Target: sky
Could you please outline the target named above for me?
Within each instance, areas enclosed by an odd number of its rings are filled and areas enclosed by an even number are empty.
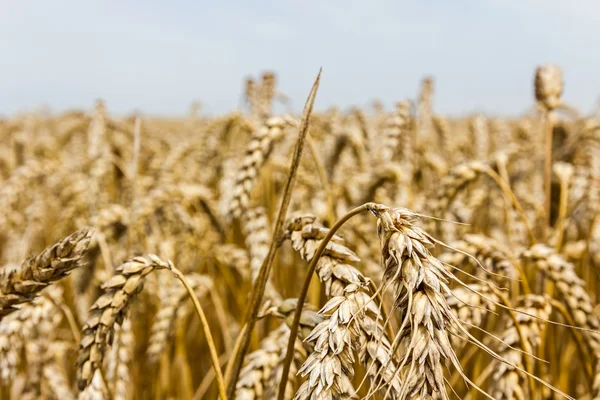
[[[105,99],[109,112],[124,114],[139,110],[147,114],[186,115],[193,100],[200,100],[205,114],[224,113],[238,107],[245,77],[273,69],[278,75],[279,89],[289,97],[296,111],[301,108],[320,67],[324,69],[315,107],[368,105],[377,97],[389,108],[398,100],[416,97],[423,75],[435,76],[434,109],[441,113],[468,113],[519,114],[533,103],[533,75],[537,64],[554,63],[564,68],[565,100],[584,111],[591,111],[600,96],[600,1],[573,0],[432,0],[410,1],[386,0],[294,0],[212,1],[174,0],[170,1],[92,0],[0,0],[0,116],[47,107],[56,112],[74,108],[90,109],[97,98]]]

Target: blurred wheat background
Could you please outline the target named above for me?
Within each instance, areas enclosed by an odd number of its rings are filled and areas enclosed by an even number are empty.
[[[0,323],[0,399],[280,399],[571,399],[600,399],[600,310],[598,306],[600,254],[600,113],[593,103],[600,92],[595,76],[600,62],[591,47],[597,16],[588,2],[563,10],[554,1],[516,5],[473,5],[466,17],[460,5],[425,8],[376,2],[370,11],[353,2],[338,16],[330,5],[300,4],[207,6],[202,17],[181,14],[182,2],[170,7],[152,5],[132,15],[133,3],[82,6],[72,2],[38,3],[32,10],[10,3],[0,5],[6,71],[0,75]],[[504,21],[481,10],[510,14],[513,22],[533,17],[530,26],[548,30],[544,41],[517,24],[508,37],[523,38],[521,45],[510,39],[493,44]],[[452,60],[430,51],[464,37]],[[567,32],[549,27],[566,15],[579,21]],[[142,32],[155,32],[148,42],[122,53]],[[100,33],[107,35],[85,46],[78,57],[77,43]],[[67,14],[47,19],[60,4],[74,6]],[[177,53],[182,66],[158,59]],[[176,43],[179,47],[140,56],[147,49],[163,50]],[[229,53],[233,37],[240,54]],[[206,21],[205,31],[190,28]],[[239,39],[248,24],[248,39]],[[281,40],[289,46],[268,47]],[[489,47],[473,46],[488,39]]]

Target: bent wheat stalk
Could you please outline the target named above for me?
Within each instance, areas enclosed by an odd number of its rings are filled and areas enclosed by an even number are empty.
[[[182,283],[185,287],[192,301],[198,315],[200,319],[202,328],[208,345],[212,364],[215,371],[220,400],[227,400],[225,385],[217,351],[205,314],[196,295],[195,294],[193,288],[185,277],[170,261],[165,262],[157,256],[153,254],[149,255],[154,265],[167,269],[175,275]]]

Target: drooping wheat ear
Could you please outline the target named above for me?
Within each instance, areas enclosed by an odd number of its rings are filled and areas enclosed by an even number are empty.
[[[245,242],[249,252],[250,258],[250,266],[252,281],[255,280],[269,249],[271,236],[269,232],[269,225],[265,209],[262,206],[247,210],[244,217],[243,224],[243,232],[245,236]]]
[[[130,383],[131,379],[130,375],[129,364],[133,356],[134,346],[134,338],[132,330],[131,321],[127,319],[119,326],[115,326],[115,330],[113,342],[109,353],[107,357],[106,378],[111,384],[111,391],[114,400],[126,400],[130,398]]]
[[[349,263],[360,261],[356,254],[343,245],[340,236],[336,236],[328,243],[324,253],[317,263],[316,271],[330,299],[319,313],[324,318],[305,340],[315,344],[315,348],[299,372],[303,377],[310,376],[299,389],[295,396],[297,400],[344,397],[353,392],[350,382],[354,375],[353,363],[355,354],[366,369],[366,373],[373,386],[382,380],[385,386],[390,388],[393,396],[397,394],[400,387],[395,368],[391,346],[380,323],[381,313],[378,307],[367,292],[369,281],[364,275]],[[314,216],[307,215],[291,219],[287,225],[286,234],[291,240],[293,248],[307,261],[312,260],[316,250],[329,231],[317,223]]]
[[[404,354],[399,366],[408,368],[402,379],[402,387],[399,395],[399,399],[429,399],[436,396],[445,400],[449,399],[444,382],[443,365],[450,361],[457,370],[463,371],[448,338],[449,328],[465,333],[462,325],[452,312],[446,298],[452,295],[447,282],[457,280],[429,250],[435,246],[436,240],[420,228],[413,224],[419,217],[408,209],[392,209],[378,204],[369,210],[378,218],[377,227],[381,242],[382,258],[385,268],[383,284],[395,287],[395,307],[403,320],[394,340],[394,349],[399,344]]]
[[[268,119],[252,136],[247,148],[244,158],[237,174],[233,196],[229,205],[229,212],[230,216],[237,219],[243,215],[250,201],[251,194],[260,174],[260,170],[269,157],[275,143],[282,138],[287,127],[295,126],[294,121],[288,118],[282,118],[274,117]]]
[[[563,258],[555,249],[544,244],[536,244],[524,253],[523,256],[526,260],[533,262],[536,267],[547,275],[554,283],[563,300],[572,314],[575,323],[580,327],[596,330],[600,327],[600,322],[593,315],[594,304],[587,291],[585,283],[577,274],[574,265]],[[589,337],[591,341],[590,344],[595,351],[600,350],[600,335],[589,333]]]
[[[449,264],[462,269],[470,264],[475,270],[475,276],[482,277],[494,281],[502,285],[507,284],[509,279],[516,279],[519,274],[517,269],[513,262],[509,260],[501,245],[494,239],[481,234],[466,234],[459,240],[450,243],[450,247],[460,251],[451,251],[443,254],[440,259]],[[493,274],[487,274],[488,271]]]
[[[93,231],[89,229],[83,229],[66,237],[56,244],[47,248],[35,257],[27,258],[19,267],[10,267],[6,266],[0,269],[0,320],[8,314],[16,310],[15,305],[30,301],[36,297],[39,292],[50,284],[68,275],[71,270],[81,265],[82,258],[88,247]]]
[[[379,195],[378,191],[386,189],[384,185],[388,184],[393,188],[396,186],[402,186],[395,184],[410,181],[411,177],[406,175],[406,174],[411,172],[407,168],[397,163],[390,162],[390,163],[381,165],[374,171],[370,173],[365,173],[364,175],[367,187],[363,188],[358,186],[355,181],[346,183],[349,191],[354,188],[358,189],[361,193],[358,204],[363,204],[367,202],[372,201]]]
[[[331,181],[334,176],[335,172],[342,158],[342,154],[347,147],[351,147],[350,148],[359,159],[358,153],[355,146],[353,145],[352,140],[349,136],[342,131],[342,132],[335,136],[335,141],[333,147],[329,153],[329,156],[326,161],[326,168],[328,177]],[[336,129],[343,129],[340,127],[336,127]]]
[[[178,185],[165,185],[157,188],[151,191],[148,196],[141,198],[134,208],[131,218],[131,223],[137,230],[149,229],[151,218],[154,215],[160,210],[175,216],[175,218],[171,218],[187,228],[194,230],[194,225],[189,220],[188,214],[182,206],[182,203],[188,205],[199,205],[207,216],[212,226],[219,235],[223,235],[222,228],[219,222],[214,214],[211,202],[212,195],[209,189],[202,185],[180,184]],[[171,217],[166,215],[165,220]]]
[[[489,288],[489,286],[477,283],[472,283],[464,287],[460,286],[452,289],[452,295],[446,295],[446,300],[448,305],[460,321],[463,321],[467,330],[472,325],[477,327],[481,326],[487,314],[487,310],[495,311],[495,305],[492,301],[497,302],[498,300],[495,294]],[[452,347],[458,349],[465,346],[466,342],[463,338],[454,335],[450,337]]]
[[[171,280],[164,297],[161,300],[160,308],[153,321],[147,352],[149,359],[153,362],[158,359],[166,347],[169,340],[172,336],[174,332],[174,327],[178,312],[183,304],[189,297],[187,290],[176,280]],[[213,287],[213,280],[207,276],[192,273],[185,276],[199,299],[206,296]]]
[[[290,331],[288,327],[284,324],[269,334],[261,343],[259,349],[246,357],[246,362],[236,386],[236,400],[251,399],[275,398],[282,372],[282,365],[285,358]],[[289,400],[294,396],[297,379],[296,375],[298,368],[306,359],[308,350],[312,350],[310,345],[303,346],[302,342],[322,319],[315,311],[307,309],[302,312],[298,334],[298,338],[295,343],[294,356],[290,370],[286,388],[285,399]],[[297,304],[297,299],[287,299],[278,306],[271,307],[269,314],[285,319],[287,325],[293,320],[293,313]]]
[[[526,260],[533,262],[536,267],[547,275],[554,283],[562,301],[566,304],[568,310],[571,314],[576,326],[598,331],[600,330],[600,322],[593,312],[594,308],[594,304],[588,293],[585,283],[577,274],[574,265],[563,258],[555,249],[544,244],[537,244],[522,254]],[[587,343],[590,347],[596,360],[600,360],[600,335],[592,332],[583,332]],[[600,396],[600,386],[594,385],[594,396]],[[595,370],[595,377],[600,376],[600,370]],[[600,368],[600,363],[597,363],[596,368]]]
[[[199,150],[193,144],[193,142],[188,141],[176,144],[174,148],[172,148],[166,158],[158,158],[156,162],[160,161],[160,165],[157,165],[158,169],[156,173],[159,177],[158,185],[171,184],[175,184],[178,178],[177,174],[181,172],[181,171],[177,164],[182,162],[191,154]]]
[[[77,363],[78,367],[78,387],[82,391],[89,386],[95,373],[99,368],[104,359],[106,347],[111,341],[113,336],[115,323],[121,325],[135,297],[142,289],[146,276],[161,266],[142,257],[136,257],[127,261],[116,269],[117,273],[101,286],[105,293],[99,297],[91,308],[90,316],[83,327],[82,338],[79,348],[79,353]]]
[[[507,318],[506,328],[500,337],[503,342],[497,352],[503,358],[519,368],[524,368],[524,357],[528,356],[518,349],[526,350],[535,347],[540,343],[543,320],[547,320],[552,310],[550,304],[543,296],[535,295],[526,295],[519,299],[516,306],[516,317],[519,323],[519,328],[516,327],[512,318]],[[495,361],[495,371],[492,381],[491,394],[494,399],[503,400],[514,400],[530,398],[533,394],[527,393],[525,377],[511,365]],[[521,335],[529,343],[525,344],[521,342]]]

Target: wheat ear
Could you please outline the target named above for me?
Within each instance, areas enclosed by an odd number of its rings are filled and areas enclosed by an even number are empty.
[[[152,272],[158,267],[163,267],[142,257],[136,257],[127,261],[116,269],[117,273],[101,286],[104,292],[91,307],[91,313],[82,330],[82,335],[77,362],[79,367],[77,380],[80,391],[85,390],[90,384],[94,375],[101,365],[105,356],[106,347],[111,341],[114,334],[114,324],[122,324],[128,310],[136,296],[142,289],[146,276]]]
[[[240,218],[245,211],[250,201],[251,193],[259,177],[260,171],[262,167],[269,157],[275,144],[284,134],[285,129],[296,124],[292,120],[282,118],[274,117],[267,120],[253,135],[248,145],[245,156],[239,169],[237,174],[232,198],[229,205],[229,215],[234,218]]]
[[[93,231],[88,229],[82,229],[65,238],[56,244],[47,248],[36,256],[28,258],[18,267],[3,267],[0,271],[0,320],[8,314],[16,310],[15,305],[30,301],[38,295],[41,290],[50,284],[68,275],[71,270],[81,265],[81,260],[88,247]]]
[[[379,321],[380,315],[379,308],[367,293],[369,280],[350,263],[359,261],[358,257],[349,249],[342,244],[341,238],[335,236],[328,244],[322,257],[317,261],[316,272],[325,287],[326,294],[332,297],[320,312],[324,319],[311,333],[306,340],[315,343],[315,349],[298,373],[310,377],[296,393],[296,399],[312,399],[326,393],[331,396],[342,396],[352,389],[348,384],[354,374],[352,363],[355,353],[366,369],[369,380],[373,383],[381,379],[392,388],[399,391],[400,385],[395,379],[395,367],[391,359],[391,346]],[[316,223],[315,217],[310,215],[292,219],[288,224],[286,234],[291,239],[293,248],[307,261],[311,261],[321,241],[326,237],[329,230]]]

